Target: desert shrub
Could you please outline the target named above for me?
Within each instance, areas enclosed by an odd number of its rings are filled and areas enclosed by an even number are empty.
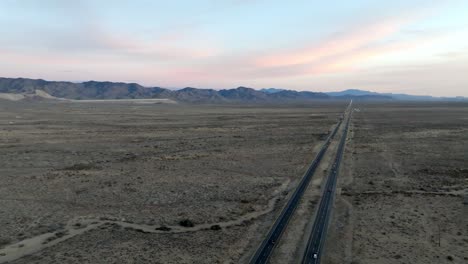
[[[0,247],[6,245],[10,244],[12,241],[10,238],[2,237],[0,237]]]
[[[54,232],[60,230],[64,228],[64,224],[62,223],[55,223],[51,224],[45,227],[47,230],[47,232]]]
[[[218,225],[213,225],[209,228],[212,230],[219,230],[222,228]]]
[[[68,231],[59,231],[55,233],[55,236],[58,238],[62,237],[68,234]]]
[[[65,169],[63,170],[89,170],[95,168],[92,164],[84,163],[78,163],[68,167],[63,168]]]
[[[181,220],[179,223],[180,226],[187,227],[193,227],[195,226],[193,222],[192,221],[188,219],[183,219],[185,220]]]

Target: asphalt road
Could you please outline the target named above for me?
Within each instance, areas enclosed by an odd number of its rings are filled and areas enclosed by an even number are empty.
[[[251,264],[267,263],[275,246],[278,242],[298,204],[311,179],[315,172],[327,149],[330,144],[332,138],[334,137],[342,123],[342,118],[340,120],[332,132],[328,137],[315,158],[296,189],[279,216],[260,246],[250,261]],[[350,109],[349,105],[347,109]]]
[[[343,156],[347,135],[348,128],[351,117],[351,104],[350,102],[348,116],[338,148],[336,156],[328,177],[323,193],[312,229],[302,261],[303,264],[316,264],[320,263],[324,244],[325,242],[327,230],[333,204],[340,164]]]

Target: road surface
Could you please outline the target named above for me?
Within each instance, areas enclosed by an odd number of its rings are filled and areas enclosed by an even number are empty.
[[[323,246],[325,242],[327,229],[332,208],[340,164],[342,159],[346,141],[348,128],[351,117],[351,103],[348,110],[347,120],[345,124],[344,129],[338,148],[336,156],[328,177],[323,193],[312,229],[302,261],[303,264],[319,264],[321,259]]]
[[[311,179],[315,172],[327,149],[330,144],[332,138],[334,137],[341,125],[342,119],[340,120],[332,132],[328,137],[315,158],[296,189],[279,216],[266,237],[249,262],[253,264],[267,263],[275,246],[278,242],[286,227],[298,204]],[[351,103],[350,104],[345,112],[344,117],[350,107]]]

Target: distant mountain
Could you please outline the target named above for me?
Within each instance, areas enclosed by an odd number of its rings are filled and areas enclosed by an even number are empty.
[[[260,101],[268,101],[272,98],[267,93],[250,88],[244,87],[237,87],[239,88],[231,89],[227,89],[221,90],[220,89],[219,94],[225,98],[234,101],[247,101],[251,102]]]
[[[178,101],[194,103],[213,102],[222,102],[226,100],[220,95],[218,91],[211,89],[200,89],[188,87],[178,90],[174,91],[166,90],[165,98],[170,98]]]
[[[331,99],[329,98],[331,97],[324,93],[320,93],[307,91],[302,91],[300,92],[292,90],[283,90],[268,95],[272,98],[281,99],[286,100],[284,99],[295,100],[300,100],[319,99]]]
[[[428,96],[418,96],[402,94],[381,93],[352,89],[339,92],[321,93],[322,92],[299,91],[275,88],[268,88],[257,90],[246,87],[218,90],[187,87],[179,90],[171,90],[159,87],[144,87],[135,83],[109,82],[88,81],[80,83],[47,81],[40,79],[12,78],[0,78],[0,99],[17,100],[35,99],[46,100],[59,100],[60,98],[80,100],[89,99],[169,99],[174,101],[192,103],[241,103],[270,102],[274,103],[281,102],[320,100],[372,100],[377,101],[400,100],[412,100],[427,101],[442,100],[459,101],[468,99],[463,97],[449,98],[439,98]]]
[[[14,79],[10,78],[0,78],[0,93],[13,93],[34,94],[36,90],[40,90],[55,97],[71,99],[132,99],[139,98],[139,99],[156,97],[159,98],[159,95],[164,96],[165,89],[156,87],[152,88],[146,88],[137,84],[133,83],[95,82],[97,81],[92,81],[80,83],[64,82],[54,82],[46,81],[41,79],[37,80],[21,78]]]
[[[61,98],[81,100],[86,99],[146,99],[150,98],[163,99],[169,99],[180,102],[195,103],[223,103],[228,102],[237,103],[248,102],[252,103],[259,102],[276,102],[292,100],[299,100],[328,99],[331,97],[323,93],[303,92],[280,90],[276,93],[269,93],[246,87],[240,87],[232,89],[215,90],[213,89],[203,89],[188,87],[178,90],[171,90],[159,87],[144,87],[135,83],[107,82],[90,81],[79,83],[47,81],[41,79],[37,80],[22,78],[0,78],[0,93],[5,93],[4,98],[23,98],[31,96],[12,96],[11,94],[33,95],[38,91],[42,91],[50,95],[54,98]]]
[[[331,96],[355,96],[380,95],[379,93],[367,91],[355,89],[347,89],[347,90],[336,92],[329,92],[325,93]]]
[[[395,100],[390,96],[382,95],[378,94],[374,95],[348,95],[344,94],[346,95],[335,96],[331,97],[333,98],[341,100],[351,100],[364,101],[388,101]]]
[[[355,98],[369,100],[376,100],[383,99],[405,101],[464,101],[468,100],[468,98],[457,96],[459,97],[438,97],[419,95],[398,94],[390,93],[379,93],[368,91],[356,89],[349,89],[344,91],[336,92],[328,92],[327,94],[335,98]]]
[[[260,89],[260,91],[271,94],[274,93],[275,93],[286,90],[287,89],[273,88],[262,88],[264,89]]]

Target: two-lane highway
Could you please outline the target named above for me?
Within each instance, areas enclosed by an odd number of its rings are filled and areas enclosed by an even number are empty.
[[[278,242],[294,212],[301,198],[325,153],[333,137],[334,137],[341,125],[342,119],[340,120],[332,132],[328,137],[313,161],[296,189],[267,235],[253,257],[249,262],[253,264],[266,263],[270,257],[275,246]],[[349,105],[343,116],[345,116],[350,107]]]
[[[334,198],[338,174],[345,146],[348,128],[351,117],[351,103],[350,105],[347,118],[334,162],[330,171],[320,203],[312,229],[302,261],[303,264],[318,264],[320,262],[325,241]]]

